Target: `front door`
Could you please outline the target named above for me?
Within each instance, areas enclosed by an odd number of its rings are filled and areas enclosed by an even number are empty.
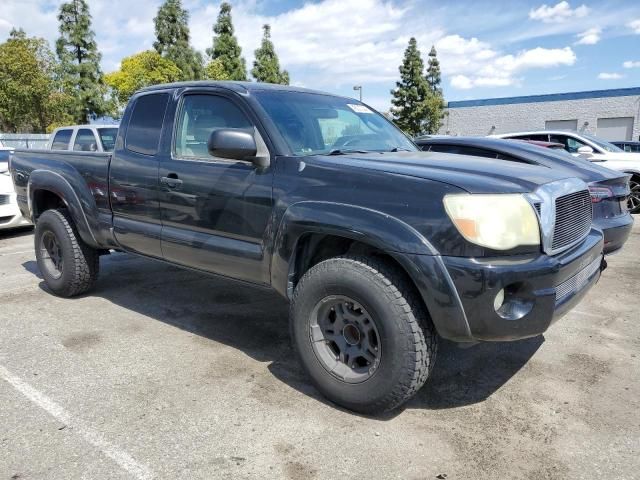
[[[208,154],[207,141],[212,131],[219,128],[240,128],[258,132],[243,110],[231,98],[211,93],[188,93],[183,96],[176,114],[176,125],[171,155],[162,159],[159,172],[161,187],[160,203],[162,222],[162,252],[166,260],[234,278],[265,284],[269,282],[269,264],[265,254],[266,237],[272,211],[272,167],[258,168],[249,162],[214,157]]]

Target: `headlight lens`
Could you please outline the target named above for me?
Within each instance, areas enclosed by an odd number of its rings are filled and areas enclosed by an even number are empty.
[[[457,194],[445,196],[443,200],[446,212],[464,238],[475,244],[496,250],[508,250],[519,246],[540,244],[540,233],[538,219],[532,205],[521,194]]]

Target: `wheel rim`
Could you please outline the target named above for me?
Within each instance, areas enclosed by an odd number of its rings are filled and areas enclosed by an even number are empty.
[[[50,231],[43,232],[40,242],[40,250],[43,267],[50,276],[57,279],[61,277],[63,272],[63,257],[61,245],[54,233]]]
[[[373,317],[367,312],[363,306],[346,296],[327,296],[316,305],[312,313],[309,333],[314,352],[322,366],[335,377],[347,383],[361,383],[372,377],[379,368],[381,356],[381,346],[380,337]]]
[[[640,212],[640,182],[631,179],[629,186],[631,191],[630,195],[628,199],[628,208],[631,213],[636,213]]]

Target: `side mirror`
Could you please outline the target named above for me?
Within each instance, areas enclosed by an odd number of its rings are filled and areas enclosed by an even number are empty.
[[[214,130],[210,135],[207,143],[209,155],[217,157],[253,162],[257,152],[257,146],[253,135],[245,130],[228,128]]]
[[[582,146],[577,149],[577,153],[581,156],[590,157],[593,153],[593,148],[589,146]]]

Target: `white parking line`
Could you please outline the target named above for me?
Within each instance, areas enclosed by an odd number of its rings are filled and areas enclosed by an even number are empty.
[[[71,427],[77,432],[89,443],[100,450],[125,470],[131,474],[137,479],[142,480],[152,479],[153,475],[148,467],[138,462],[127,453],[105,439],[101,434],[84,423],[79,419],[74,417],[62,407],[46,396],[0,365],[0,377],[12,386],[32,402],[44,410],[57,420]]]
[[[585,316],[602,319],[600,318],[605,318],[605,315],[582,311],[583,310],[574,309],[569,312],[579,315]]]
[[[0,257],[5,256],[22,254],[29,253],[33,253],[33,250],[29,250],[25,251],[20,251],[4,253],[0,253]]]

